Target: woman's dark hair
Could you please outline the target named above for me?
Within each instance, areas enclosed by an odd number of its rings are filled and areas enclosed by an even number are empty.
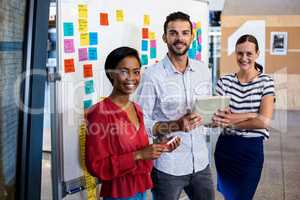
[[[137,50],[130,47],[119,47],[110,52],[106,59],[105,64],[105,72],[107,77],[113,86],[113,80],[110,75],[109,72],[111,72],[116,69],[117,66],[124,58],[129,57],[133,57],[137,59],[139,63],[139,64],[141,68],[141,62]]]
[[[242,43],[247,42],[247,41],[255,44],[255,51],[258,52],[259,50],[257,39],[252,35],[248,34],[244,34],[246,35],[243,35],[237,40],[236,45],[237,47],[237,45]],[[263,66],[259,64],[256,61],[255,64],[255,69],[261,72],[263,71]]]
[[[189,22],[191,29],[191,33],[193,28],[192,25],[192,23],[190,19],[190,16],[182,12],[178,11],[176,12],[174,12],[170,14],[166,17],[166,21],[164,23],[164,32],[166,35],[167,29],[167,27],[169,22],[178,20],[187,21]]]

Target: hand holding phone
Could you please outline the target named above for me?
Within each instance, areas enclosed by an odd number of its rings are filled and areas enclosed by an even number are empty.
[[[165,144],[166,147],[165,148],[167,152],[170,152],[176,149],[180,144],[180,139],[181,141],[180,137],[176,136],[175,136],[166,143]]]

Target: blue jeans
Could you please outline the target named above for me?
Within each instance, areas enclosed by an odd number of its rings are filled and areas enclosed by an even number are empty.
[[[126,198],[118,198],[104,197],[103,200],[146,200],[146,192],[142,192],[144,193],[136,193],[136,195],[132,197]]]
[[[214,188],[209,165],[203,170],[192,174],[181,176],[176,176],[170,175],[153,168],[152,175],[152,179],[154,183],[154,187],[152,190],[153,200],[178,200],[183,189],[188,196],[190,200],[215,200]]]

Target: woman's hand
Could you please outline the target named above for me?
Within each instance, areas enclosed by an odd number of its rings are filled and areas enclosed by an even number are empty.
[[[233,127],[233,125],[239,121],[230,110],[229,108],[224,108],[226,109],[220,109],[214,114],[213,121],[213,126],[216,126],[224,128]]]
[[[152,144],[140,150],[135,152],[134,155],[134,159],[137,160],[151,160],[159,158],[162,152],[164,152],[165,146],[164,144]]]
[[[232,113],[228,107],[227,109],[219,110],[214,114],[213,121],[213,125],[216,126],[224,128],[231,128],[238,124],[239,123],[247,120],[252,119],[257,117],[257,113]]]

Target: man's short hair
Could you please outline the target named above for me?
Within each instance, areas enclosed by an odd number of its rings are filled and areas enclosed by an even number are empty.
[[[169,22],[178,20],[187,21],[189,22],[191,29],[191,33],[193,28],[192,25],[192,23],[190,19],[190,16],[188,14],[178,11],[176,12],[174,12],[170,14],[166,17],[166,20],[164,24],[164,32],[166,35],[167,29],[167,27]]]

